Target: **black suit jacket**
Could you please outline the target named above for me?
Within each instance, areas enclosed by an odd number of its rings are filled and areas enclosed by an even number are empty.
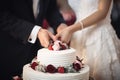
[[[52,26],[55,31],[56,29],[59,24],[64,22],[63,18],[62,18],[61,14],[60,14],[56,4],[56,0],[40,0],[40,11],[38,16],[37,19],[34,19],[34,17],[32,7],[32,0],[1,0],[0,3],[0,66],[0,72],[3,74],[0,74],[0,76],[4,74],[7,75],[11,74],[13,75],[16,73],[21,73],[23,65],[29,62],[30,62],[33,57],[38,52],[36,51],[40,48],[39,44],[40,46],[39,42],[34,44],[28,43],[28,38],[33,28],[36,24],[42,26],[42,22],[44,18],[46,18],[51,26]],[[6,73],[7,72],[9,73]]]

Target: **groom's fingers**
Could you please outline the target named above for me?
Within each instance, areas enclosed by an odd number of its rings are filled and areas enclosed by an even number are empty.
[[[56,40],[55,36],[50,32],[48,30],[48,33],[50,37],[50,40],[51,38],[54,42]]]

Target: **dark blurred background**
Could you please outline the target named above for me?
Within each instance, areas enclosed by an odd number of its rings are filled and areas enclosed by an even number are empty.
[[[111,22],[115,30],[117,35],[119,38],[120,40],[120,0],[114,0],[114,2],[111,16],[112,22]]]

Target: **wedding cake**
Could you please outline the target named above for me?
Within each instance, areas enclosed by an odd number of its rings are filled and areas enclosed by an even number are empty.
[[[23,68],[23,80],[89,80],[89,68],[88,66],[83,64],[81,59],[75,55],[75,49],[71,48],[69,48],[66,44],[59,42],[61,41],[57,41],[53,43],[48,47],[50,48],[45,48],[38,50],[37,57],[34,59],[33,60],[30,64],[26,64]]]

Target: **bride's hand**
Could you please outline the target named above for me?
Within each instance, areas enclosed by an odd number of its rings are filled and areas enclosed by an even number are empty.
[[[70,41],[71,37],[73,33],[71,31],[70,27],[68,27],[64,29],[60,32],[56,34],[55,38],[58,39],[59,39],[63,42],[67,43],[67,45]]]

